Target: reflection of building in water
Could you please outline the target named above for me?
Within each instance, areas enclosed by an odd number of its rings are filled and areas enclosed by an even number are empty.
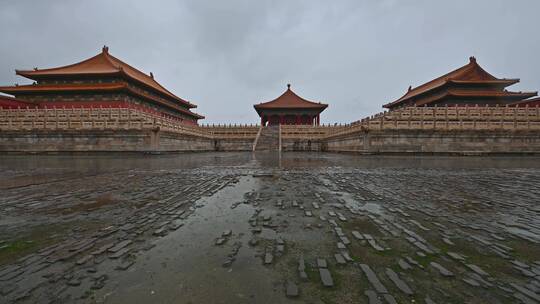
[[[519,82],[519,79],[498,79],[481,68],[474,57],[470,57],[470,62],[464,66],[415,88],[410,87],[404,96],[393,102],[387,104],[382,106],[391,110],[404,107],[433,106],[470,106],[479,105],[488,106],[522,104],[527,103],[526,99],[537,95],[537,92],[515,92],[507,91],[505,88]]]
[[[271,101],[254,105],[255,109],[261,118],[261,125],[277,125],[281,124],[300,125],[320,125],[320,113],[326,109],[329,105],[305,100],[292,91],[289,83],[287,89],[281,96]]]
[[[88,108],[92,107],[135,108],[190,124],[197,124],[197,120],[204,118],[204,117],[190,111],[197,106],[173,94],[158,83],[151,72],[149,76],[109,54],[108,47],[103,47],[102,53],[78,63],[61,67],[47,69],[17,70],[18,75],[34,80],[34,84],[0,87],[0,92],[15,95],[16,99],[0,97],[0,107],[5,108],[21,107],[40,108]]]

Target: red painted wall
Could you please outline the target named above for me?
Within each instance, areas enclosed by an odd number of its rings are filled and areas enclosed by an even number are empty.
[[[4,96],[0,96],[0,108],[3,109],[11,109],[24,108],[28,107],[31,108],[37,108],[34,104],[15,99],[15,98]]]
[[[196,121],[184,120],[179,118],[150,108],[135,104],[130,103],[126,101],[98,101],[100,102],[92,101],[86,102],[82,101],[66,102],[57,101],[49,102],[42,102],[38,104],[29,103],[12,98],[0,96],[0,108],[7,109],[28,108],[51,109],[91,108],[127,108],[134,109],[176,121],[180,121],[185,124],[197,125]]]

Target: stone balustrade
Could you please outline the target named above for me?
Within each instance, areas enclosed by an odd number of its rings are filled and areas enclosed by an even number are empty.
[[[497,131],[504,130],[540,130],[540,107],[410,107],[387,112],[383,112],[352,123],[341,129],[335,129],[326,137],[332,137],[352,134],[358,132],[367,132],[371,130],[438,130],[442,131],[459,130]]]
[[[260,125],[253,124],[249,124],[241,125],[233,124],[235,125],[205,125],[199,126],[200,130],[210,135],[214,138],[226,139],[228,138],[235,139],[233,138],[246,139],[254,139],[256,136],[260,128]]]
[[[281,125],[281,137],[284,139],[293,139],[297,138],[308,139],[321,139],[331,134],[344,130],[348,128],[348,126],[342,125],[321,125],[317,126],[305,125]]]
[[[0,109],[0,131],[39,130],[68,130],[72,131],[97,130],[159,130],[209,138],[211,137],[208,133],[201,130],[196,126],[182,123],[182,122],[132,108],[55,108],[51,109]]]
[[[504,130],[540,130],[540,107],[417,107],[413,108],[405,108],[377,114],[350,124],[342,125],[322,125],[318,126],[300,125],[281,125],[281,139],[296,139],[319,140],[375,130],[438,130],[442,131],[459,130],[499,131]],[[65,109],[52,109],[0,109],[0,131],[41,130],[68,130],[72,131],[83,130],[157,130],[210,139],[255,139],[261,125],[205,125],[199,126],[187,124],[183,122],[133,108],[73,108]]]

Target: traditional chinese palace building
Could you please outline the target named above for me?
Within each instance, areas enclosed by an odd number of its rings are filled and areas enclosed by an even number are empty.
[[[277,125],[281,124],[304,125],[320,125],[320,113],[326,109],[329,105],[318,102],[309,101],[299,96],[291,90],[289,83],[287,89],[283,94],[274,100],[254,105],[254,107],[261,119],[261,125]]]
[[[382,106],[391,110],[403,107],[434,106],[468,106],[481,105],[485,106],[508,105],[514,105],[521,104],[529,98],[537,95],[537,92],[515,92],[507,91],[505,88],[519,82],[519,79],[504,79],[497,78],[487,72],[479,65],[474,57],[470,57],[469,63],[464,66],[415,88],[409,88],[405,95],[393,102],[387,104]]]
[[[190,111],[197,106],[175,95],[159,84],[154,78],[152,72],[148,75],[129,65],[108,53],[108,47],[103,47],[102,52],[95,56],[75,64],[49,69],[16,70],[16,74],[35,81],[33,84],[0,87],[0,92],[15,96],[15,98],[0,96],[0,106],[5,108],[22,107],[52,108],[91,107],[122,107],[136,108],[190,124],[197,124],[198,120],[205,117]]]

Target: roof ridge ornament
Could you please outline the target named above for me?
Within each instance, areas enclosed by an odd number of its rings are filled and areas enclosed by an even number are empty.
[[[108,54],[109,47],[105,45],[104,45],[102,49],[102,52],[106,54]]]
[[[291,85],[289,82],[287,85],[287,89],[290,90],[291,86]]]
[[[476,63],[476,58],[474,56],[471,56],[469,57],[470,63]]]
[[[412,86],[410,85],[408,88],[408,92],[410,92],[412,90]]]
[[[154,76],[152,72],[150,72],[150,76],[153,80],[154,78]]]

